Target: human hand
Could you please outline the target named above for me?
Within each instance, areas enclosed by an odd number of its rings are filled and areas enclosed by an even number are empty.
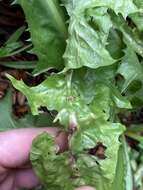
[[[0,132],[0,190],[16,190],[22,187],[23,188],[30,188],[38,186],[40,183],[38,179],[34,173],[31,166],[29,158],[32,141],[37,135],[45,131],[55,137],[55,141],[59,146],[62,152],[68,148],[67,141],[67,135],[64,133],[59,133],[59,130],[55,128],[31,128],[29,129],[16,129],[4,132]],[[95,190],[94,188],[88,187],[82,187],[75,189],[76,190]]]

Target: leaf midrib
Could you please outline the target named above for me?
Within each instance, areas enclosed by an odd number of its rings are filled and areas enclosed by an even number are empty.
[[[56,4],[54,0],[46,0],[45,2],[47,5],[47,11],[50,11],[53,18],[55,22],[55,25],[58,29],[62,35],[62,36],[65,40],[67,37],[67,28],[66,28],[64,19],[63,19],[61,14],[60,13]]]

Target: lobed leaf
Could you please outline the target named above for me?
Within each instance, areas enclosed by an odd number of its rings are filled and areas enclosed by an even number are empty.
[[[15,79],[11,76],[7,76],[12,82],[15,87],[22,92],[27,98],[33,114],[36,115],[38,114],[38,109],[40,106],[44,106],[51,110],[56,110],[59,112],[56,119],[57,120],[59,119],[62,124],[66,125],[69,123],[71,115],[76,114],[77,121],[84,120],[89,120],[95,117],[97,118],[101,116],[106,119],[110,118],[110,106],[114,108],[114,104],[120,108],[131,108],[130,103],[123,97],[119,93],[109,82],[111,88],[102,81],[98,81],[97,76],[98,76],[96,72],[91,73],[90,71],[86,71],[82,73],[82,74],[78,76],[78,70],[69,81],[70,74],[64,75],[63,74],[50,76],[49,78],[39,85],[35,87],[28,87],[23,81],[19,81]],[[88,76],[93,77],[91,81],[87,81]],[[101,96],[104,92],[106,96]],[[81,78],[82,75],[82,80]]]
[[[55,144],[54,139],[46,133],[41,134],[40,136],[34,139],[31,152],[31,160],[36,173],[44,183],[45,188],[51,190],[57,189],[61,190],[63,189],[68,190],[72,190],[76,187],[89,184],[96,188],[97,190],[101,190],[110,189],[112,185],[115,175],[118,151],[120,145],[119,138],[120,135],[123,131],[123,127],[119,124],[112,124],[103,120],[99,118],[98,120],[90,122],[82,123],[81,122],[81,126],[78,126],[78,129],[72,137],[69,143],[70,150],[63,153],[58,153],[59,149]],[[90,150],[98,145],[99,142],[103,144],[106,148],[105,155],[105,159],[100,159],[95,155],[90,154]],[[110,172],[108,171],[110,166]]]

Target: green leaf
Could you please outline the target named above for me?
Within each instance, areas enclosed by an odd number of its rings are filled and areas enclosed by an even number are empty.
[[[132,124],[127,130],[127,131],[137,133],[143,132],[143,124]]]
[[[138,8],[143,9],[143,1],[141,0],[133,0],[133,1],[136,5]]]
[[[5,130],[13,128],[16,128],[15,120],[13,119],[11,115],[12,113],[12,96],[10,91],[5,97],[4,99],[0,101],[0,111],[1,109],[0,119],[1,123],[0,130]]]
[[[116,14],[121,13],[124,17],[125,18],[130,14],[139,11],[134,2],[132,1],[134,0],[125,0],[127,1],[122,0],[118,1],[119,0],[107,0],[109,1],[103,0],[87,0],[85,4],[84,1],[84,0],[75,1],[73,0],[63,0],[63,1],[66,5],[68,11],[70,15],[75,14],[81,13],[87,9],[91,8],[100,7],[106,7],[113,10]],[[137,1],[139,0],[135,0]]]
[[[112,26],[112,24],[109,14],[107,12],[107,8],[105,7],[98,7],[94,9],[90,8],[86,11],[86,15],[85,16],[89,24],[90,25],[91,25],[94,30],[98,33],[100,40],[101,38],[102,43],[106,45],[108,36],[109,35],[109,31]]]
[[[123,18],[121,15],[119,15],[117,16],[113,11],[109,11],[111,18],[115,28],[116,28],[122,32],[123,36],[124,43],[134,51],[142,57],[143,57],[143,41],[139,34],[135,31],[130,28],[127,23]]]
[[[135,174],[135,183],[136,185],[135,186],[140,190],[142,190],[143,186],[143,177],[142,172],[143,174],[143,168],[142,163],[138,168]]]
[[[106,178],[111,180],[110,182],[111,184],[114,178],[117,161],[117,158],[118,150],[120,143],[118,137],[119,139],[120,134],[124,131],[124,127],[121,125],[117,123],[112,123],[102,120],[104,119],[99,118],[91,123],[89,122],[83,123],[82,122],[80,128],[79,126],[79,131],[73,135],[70,145],[75,155],[77,152],[82,153],[83,150],[86,154],[87,152],[85,151],[97,146],[95,145],[99,143],[99,142],[103,144],[107,149],[105,151],[105,156],[108,158],[102,159],[97,159],[99,163],[99,166],[102,172],[102,176]],[[108,170],[108,166],[110,165],[110,173]],[[101,132],[99,131],[102,131],[104,135],[103,136]],[[109,164],[112,162],[112,166]],[[113,136],[110,134],[114,134]],[[114,154],[113,150],[115,150]]]
[[[34,116],[27,115],[25,118],[21,119],[16,118],[13,114],[12,105],[12,94],[10,90],[5,97],[5,98],[0,101],[0,120],[1,122],[0,131],[3,131],[11,129],[26,127],[29,127],[33,125],[33,119],[32,117]]]
[[[6,45],[13,43],[14,43],[19,40],[19,39],[25,30],[26,28],[27,27],[24,26],[20,27],[20,28],[16,30],[17,31],[13,33],[8,40],[7,39]]]
[[[0,65],[11,68],[20,69],[28,69],[26,70],[31,69],[32,69],[36,67],[37,61],[0,61]]]
[[[86,73],[86,70],[78,76],[78,71],[75,75],[70,73],[66,76],[62,74],[63,75],[55,75],[51,76],[41,84],[35,87],[28,87],[23,81],[19,81],[15,79],[11,76],[7,76],[12,82],[15,88],[21,91],[27,98],[33,114],[36,115],[38,114],[38,109],[41,106],[46,106],[50,110],[56,110],[59,112],[56,118],[57,121],[59,119],[62,124],[68,124],[73,114],[76,115],[77,121],[90,119],[94,117],[98,118],[102,116],[107,119],[109,118],[110,114],[110,109],[109,104],[112,108],[114,104],[120,108],[131,108],[130,104],[125,98],[121,96],[117,90],[113,88],[110,82],[108,87],[106,83],[97,80],[98,72],[93,71],[93,73],[89,69]],[[89,77],[93,77],[91,81],[87,80]],[[104,92],[106,96],[101,96]],[[98,75],[101,76],[101,73]],[[112,87],[110,90],[110,86]],[[82,81],[81,77],[82,75]]]
[[[105,47],[105,43],[101,35],[96,31],[94,29],[89,23],[89,19],[87,19],[86,19],[84,15],[79,16],[81,17],[71,17],[69,29],[69,37],[67,41],[67,47],[64,56],[65,61],[65,65],[67,70],[71,68],[75,69],[76,68],[80,68],[84,66],[86,66],[90,68],[94,68],[94,69],[105,66],[111,65],[116,62],[115,61],[110,55],[108,51],[107,51]],[[103,22],[101,19],[99,23]],[[96,16],[95,14],[95,18],[97,18]],[[90,20],[92,20],[91,16]]]
[[[130,48],[127,48],[125,51],[125,55],[122,60],[121,63],[121,64],[118,69],[117,72],[118,73],[122,75],[124,77],[125,81],[122,88],[122,92],[126,91],[127,90],[129,86],[134,80],[143,82],[143,68],[139,61],[137,56],[135,52]]]
[[[62,69],[63,67],[63,60],[62,56],[65,50],[66,43],[65,41],[67,37],[67,28],[65,23],[66,21],[63,8],[60,5],[60,1],[58,0],[30,0],[32,1],[26,0],[18,0],[18,2],[22,7],[25,13],[29,28],[31,35],[32,40],[34,47],[33,52],[38,56],[39,60],[38,64],[36,68],[33,73],[34,75],[38,75],[40,73],[52,68],[58,69]]]
[[[143,13],[133,13],[135,14],[131,14],[130,17],[137,27],[138,30],[142,32],[143,30]]]
[[[117,71],[117,73],[122,75],[124,77],[124,81],[121,86],[121,91],[125,93],[127,99],[130,100],[133,107],[137,107],[136,108],[141,106],[143,102],[143,96],[142,98],[143,88],[143,74],[142,76],[143,70],[142,64],[139,60],[135,52],[129,46],[125,51],[125,55],[122,60]]]
[[[50,190],[59,189],[62,189],[58,186],[60,182],[62,187],[68,179],[69,180],[70,180],[70,176],[72,176],[72,171],[70,171],[68,160],[66,161],[68,154],[69,153],[64,153],[60,155],[61,156],[56,155],[59,149],[55,144],[54,139],[46,133],[44,133],[40,135],[33,141],[32,146],[31,154],[30,158],[32,162],[33,168],[34,168],[36,173],[43,182],[46,187],[47,190],[47,188]],[[71,186],[70,181],[67,182],[69,183],[66,183],[66,186]],[[66,190],[67,188],[64,185],[64,189]],[[53,182],[53,178],[54,176],[55,180]],[[57,177],[58,174],[58,179]],[[68,189],[69,190],[70,190],[70,188]],[[47,172],[48,170],[48,174]]]
[[[0,49],[0,56],[1,58],[15,55],[29,48],[30,47],[32,46],[30,45],[23,47],[23,43],[19,41],[18,41],[20,37],[25,30],[25,26],[23,26],[21,27],[15,31],[7,41]]]
[[[122,57],[123,57],[124,53],[123,52],[124,47],[125,49],[125,45],[122,38],[122,33],[119,32],[119,31],[112,28],[111,27],[107,41],[108,43],[106,47],[108,51],[109,51],[111,55],[114,59],[118,59]]]
[[[118,155],[118,162],[116,170],[116,174],[112,188],[112,190],[133,190],[133,178],[131,168],[129,157],[129,155],[126,142],[124,137],[122,137],[122,145],[120,147]]]
[[[132,132],[128,131],[126,133],[127,136],[133,139],[142,143],[143,143],[143,139],[142,135],[140,135],[137,133]]]
[[[53,126],[57,126],[57,123],[53,124],[53,119],[50,115],[44,114],[39,114],[38,116],[34,116],[31,114],[30,113],[20,119],[15,116],[14,117],[12,106],[12,95],[11,91],[8,91],[8,92],[4,98],[5,99],[0,100],[0,120],[1,122],[0,131],[3,131],[11,129],[20,128],[38,127],[43,127],[48,126],[52,127]]]
[[[69,119],[71,115],[76,114],[77,119],[85,119],[94,117],[94,115],[86,104],[84,100],[81,99],[79,94],[78,93],[78,92],[74,86],[70,86],[71,82],[70,81],[66,81],[66,77],[63,75],[53,75],[39,85],[35,87],[30,88],[21,81],[17,81],[17,80],[10,76],[9,77],[13,83],[14,86],[18,89],[23,92],[23,93],[27,98],[33,114],[36,115],[38,114],[38,108],[41,106],[45,106],[50,110],[56,110],[60,112],[57,116],[57,121],[58,119],[60,120],[62,124],[67,124],[69,123]]]
[[[31,153],[31,161],[36,173],[44,183],[46,189],[52,190],[56,189],[61,190],[72,190],[76,187],[84,185],[91,185],[98,190],[105,190],[110,189],[115,176],[118,152],[120,144],[119,137],[122,133],[123,129],[122,125],[118,124],[112,124],[100,119],[98,120],[81,124],[76,132],[72,137],[70,141],[70,150],[63,153],[58,154],[59,148],[55,144],[54,139],[46,133],[39,135],[33,142]],[[95,155],[90,154],[90,149],[95,148],[99,142],[103,144],[106,148],[105,153],[105,159],[100,159]],[[109,170],[109,165],[110,167],[110,173]],[[101,135],[101,130],[103,132]]]
[[[76,1],[70,0],[72,1],[65,0],[64,2],[68,12],[70,16],[69,35],[67,42],[67,46],[66,51],[64,55],[66,67],[67,70],[71,68],[73,69],[78,68],[85,66],[96,69],[97,68],[105,66],[111,65],[116,62],[110,55],[108,51],[107,51],[105,47],[107,42],[107,39],[112,23],[107,12],[108,7],[117,13],[121,13],[125,18],[130,14],[139,11],[133,2],[130,0],[113,1],[113,0],[108,1],[104,0],[89,0],[84,3],[83,4],[83,0]]]

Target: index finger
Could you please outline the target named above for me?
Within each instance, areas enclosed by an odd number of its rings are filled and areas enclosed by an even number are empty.
[[[60,147],[61,150],[66,149],[67,145],[67,137],[65,133],[60,133],[59,135],[59,130],[56,128],[28,128],[26,129],[16,129],[0,133],[0,155],[1,153],[0,160],[0,166],[6,168],[15,168],[19,167],[23,165],[29,160],[29,156],[31,147],[32,141],[37,135],[43,132],[47,132],[48,133],[54,137],[56,142]]]

